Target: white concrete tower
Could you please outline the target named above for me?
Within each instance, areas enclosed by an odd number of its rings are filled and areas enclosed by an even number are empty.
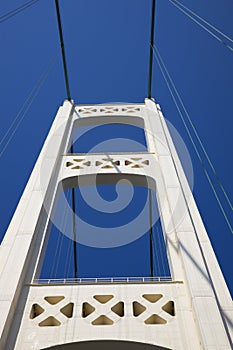
[[[98,345],[103,349],[118,349],[120,345],[123,350],[160,350],[164,349],[181,350],[231,350],[233,315],[232,301],[191,192],[184,174],[161,110],[152,100],[146,99],[144,104],[90,105],[75,106],[66,100],[60,108],[0,248],[0,348],[5,350],[54,349],[65,349],[94,350]],[[159,210],[172,278],[131,280],[124,279],[119,282],[114,279],[102,280],[62,280],[43,283],[39,280],[40,270],[49,233],[49,225],[55,205],[56,195],[62,187],[69,188],[89,183],[95,176],[97,183],[114,183],[119,179],[126,178],[135,185],[146,186],[156,191]],[[107,124],[114,123],[137,125],[144,128],[148,151],[143,153],[121,153],[90,155],[68,154],[73,130],[81,125]]]

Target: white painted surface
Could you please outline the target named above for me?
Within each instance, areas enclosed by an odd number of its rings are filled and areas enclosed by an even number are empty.
[[[232,335],[233,311],[231,299],[189,187],[160,109],[153,101],[145,100],[145,104],[133,105],[76,106],[74,112],[71,104],[66,101],[59,111],[21,199],[0,249],[0,300],[1,306],[0,319],[1,349],[17,350],[39,349],[53,345],[76,341],[96,339],[113,339],[137,341],[164,346],[174,350],[191,349],[226,350],[231,348],[225,324]],[[66,149],[70,143],[73,121],[76,125],[81,122],[88,125],[99,120],[108,122],[122,120],[122,116],[138,123],[144,125],[149,154],[120,154],[108,155],[115,161],[119,161],[120,172],[130,176],[141,175],[155,179],[157,195],[173,279],[181,283],[123,284],[44,286],[26,286],[36,274],[36,266],[40,264],[40,256],[46,236],[47,216],[41,209],[45,201],[50,216],[59,181],[75,176],[100,173],[114,176],[118,173],[116,167],[102,168],[113,163],[103,161],[103,155],[88,155],[84,156],[66,155]],[[105,315],[113,320],[113,325],[92,326],[91,322],[100,315]],[[88,302],[96,308],[95,312],[86,318],[82,317],[81,311],[83,302]],[[99,304],[92,296],[97,294],[111,294],[115,296],[108,304]],[[134,300],[146,306],[146,311],[136,318],[133,314],[132,307]],[[143,323],[153,313],[165,319],[166,323],[149,325]],[[45,311],[35,319],[30,319],[30,311],[34,303],[42,306]],[[53,316],[62,323],[58,326],[39,326],[45,317]],[[124,317],[119,317],[111,311],[111,307],[120,301],[124,302]],[[59,310],[69,302],[75,303],[72,317],[67,318]],[[61,295],[66,299],[55,305],[49,305],[43,297]],[[143,298],[143,294],[163,294],[162,298],[157,303],[150,303]],[[175,306],[175,316],[168,315],[161,307],[169,301],[173,301]],[[72,162],[75,157],[83,160],[82,169],[72,169]],[[127,165],[126,161],[136,157],[141,159],[132,164],[141,166],[135,169]],[[87,160],[91,165],[84,165]],[[96,161],[102,162],[98,167]]]

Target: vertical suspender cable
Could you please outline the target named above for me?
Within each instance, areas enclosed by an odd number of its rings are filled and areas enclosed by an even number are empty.
[[[73,245],[74,263],[74,277],[76,278],[78,277],[77,260],[77,250],[76,233],[76,214],[75,209],[76,211],[75,200],[75,190],[76,189],[72,188],[72,209],[73,215],[72,213],[73,219]]]
[[[148,98],[151,99],[152,78],[153,68],[153,55],[154,37],[155,17],[156,0],[152,0],[152,4],[151,21],[151,26],[150,43],[150,50],[149,67],[148,85]]]
[[[152,189],[148,188],[149,200],[149,214],[150,236],[150,277],[154,277],[154,273],[153,258],[153,228],[152,211],[152,199],[151,190]]]
[[[66,86],[67,96],[68,101],[71,101],[71,98],[69,84],[68,74],[66,60],[64,43],[62,29],[61,18],[60,13],[59,4],[58,0],[55,0],[57,17],[58,25],[60,40],[60,44],[62,52],[63,65],[65,77]]]
[[[78,276],[77,259],[77,244],[76,240],[77,238],[76,231],[77,233],[76,220],[76,213],[75,196],[75,190],[72,186],[71,192],[72,190],[72,196],[71,200],[72,206],[72,211],[73,229],[73,246],[74,264],[74,277],[77,278]],[[71,147],[71,153],[73,153],[73,144]]]

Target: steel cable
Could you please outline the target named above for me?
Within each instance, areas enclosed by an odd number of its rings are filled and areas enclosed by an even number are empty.
[[[185,9],[185,10],[189,12],[196,17],[206,24],[211,28],[228,40],[233,43],[233,41],[230,37],[225,34],[220,30],[216,27],[210,23],[202,17],[197,14],[186,6],[179,1],[177,0],[168,0],[171,2],[175,2]]]
[[[175,2],[173,1],[175,0],[167,0],[176,7],[188,17],[192,20],[202,28],[206,31],[213,37],[222,44],[226,47],[231,51],[233,51],[233,47],[232,47],[223,40],[217,35],[215,34],[209,29],[204,25],[202,24],[190,14]],[[228,38],[225,34],[222,35],[226,38]],[[222,32],[218,30],[217,30],[218,33]],[[211,25],[212,29],[213,28],[215,27]],[[230,39],[227,39],[231,41],[233,40],[229,38]],[[207,20],[206,23],[208,23]]]
[[[233,230],[230,222],[221,202],[221,201],[216,191],[205,165],[199,152],[192,136],[183,116],[183,115],[179,107],[176,99],[174,95],[168,80],[166,76],[162,66],[159,60],[159,57],[156,52],[154,47],[154,54],[160,70],[167,86],[179,114],[193,146],[196,154],[200,162],[208,181],[216,200],[223,215],[227,225],[233,234]]]
[[[50,63],[48,67],[46,67],[41,76],[32,89],[20,110],[17,114],[7,131],[3,137],[0,142],[0,146],[3,143],[11,131],[13,128],[13,130],[8,139],[8,140],[4,146],[0,153],[0,159],[8,147],[13,138],[15,134],[25,117],[27,113],[38,94],[41,88],[44,84],[49,74],[54,66],[56,60],[55,56]],[[17,123],[15,127],[14,126],[17,121]]]
[[[11,18],[24,10],[33,5],[39,1],[41,0],[32,0],[22,5],[14,10],[12,10],[5,14],[0,16],[0,23],[1,23]]]
[[[202,141],[199,136],[196,128],[193,123],[189,113],[184,105],[184,104],[178,91],[177,90],[173,80],[170,75],[160,54],[157,48],[155,47],[154,47],[164,69],[176,94],[181,105],[189,122],[194,133],[203,152],[211,169],[212,169],[214,175],[223,193],[223,194],[231,209],[233,211],[233,207],[224,187],[222,182],[210,158]]]

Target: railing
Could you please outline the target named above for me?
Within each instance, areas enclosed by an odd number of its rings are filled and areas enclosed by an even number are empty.
[[[34,285],[47,285],[68,284],[94,284],[98,283],[102,284],[107,283],[134,283],[167,282],[171,282],[172,280],[171,276],[159,276],[161,277],[155,276],[157,277],[123,277],[91,278],[74,278],[52,279],[34,279],[32,283]]]

